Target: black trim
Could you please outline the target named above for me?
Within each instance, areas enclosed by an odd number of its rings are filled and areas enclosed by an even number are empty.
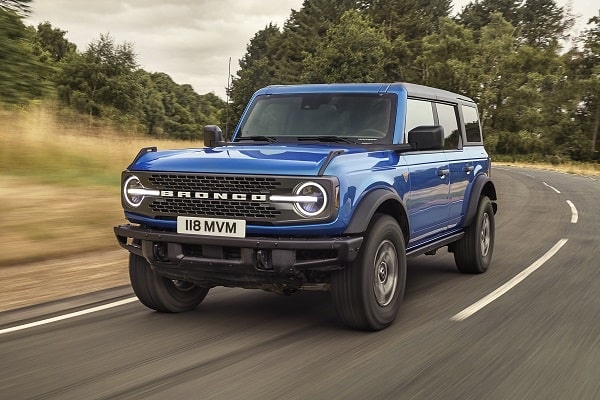
[[[471,190],[469,201],[468,209],[462,226],[465,228],[470,225],[473,219],[476,214],[479,203],[480,197],[483,191],[484,186],[488,183],[491,183],[494,191],[494,195],[493,198],[489,198],[493,201],[496,200],[495,187],[491,179],[486,175],[479,175],[476,179]],[[494,207],[494,212],[496,211],[497,207]]]
[[[434,251],[443,247],[458,240],[463,236],[464,236],[464,232],[459,232],[447,237],[442,238],[435,241],[427,244],[407,251],[407,257],[414,257],[432,251]]]
[[[263,270],[261,260],[263,254],[259,251],[265,251],[264,257],[268,257],[271,270],[277,272],[294,273],[298,270],[314,269],[323,270],[338,269],[355,259],[363,240],[362,236],[308,239],[294,238],[247,237],[243,238],[219,237],[179,234],[174,232],[154,230],[146,227],[126,224],[114,227],[114,231],[120,245],[128,251],[144,257],[158,271],[164,268],[184,268],[180,280],[191,271],[211,271],[215,268],[231,269],[238,272],[245,271]],[[196,246],[202,250],[202,255],[186,254],[185,245]],[[229,250],[236,253],[237,257],[224,257],[223,253]],[[160,244],[161,252],[155,250]]]
[[[363,198],[355,211],[354,211],[350,222],[344,233],[348,235],[360,234],[366,231],[373,216],[381,204],[388,200],[393,200],[399,204],[403,209],[406,214],[406,208],[402,202],[401,198],[396,193],[386,189],[376,189]]]
[[[381,144],[376,143],[372,144],[363,144],[364,148],[368,151],[392,151],[397,153],[401,153],[405,152],[414,151],[416,150],[413,145],[408,143],[394,144]]]
[[[329,152],[329,153],[321,167],[318,172],[318,176],[323,176],[326,169],[332,160],[339,155],[343,154],[346,150],[336,150]]]
[[[139,150],[139,151],[132,162],[127,168],[129,169],[144,155],[150,152],[155,152],[157,151],[157,147],[153,147],[155,146],[151,147],[145,147]]]

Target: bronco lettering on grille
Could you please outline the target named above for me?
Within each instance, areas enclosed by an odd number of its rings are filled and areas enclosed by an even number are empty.
[[[163,197],[188,198],[203,199],[228,200],[249,201],[265,202],[267,200],[267,196],[258,194],[228,193],[224,193],[214,192],[215,193],[203,192],[179,191],[162,190],[159,195]]]

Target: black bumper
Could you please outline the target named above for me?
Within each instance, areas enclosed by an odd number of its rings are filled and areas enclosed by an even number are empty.
[[[296,289],[306,282],[305,272],[309,270],[326,271],[340,268],[355,259],[364,237],[312,238],[314,239],[256,237],[238,238],[189,235],[151,229],[127,224],[113,228],[120,245],[129,251],[145,258],[156,272],[166,277],[191,281],[203,286],[223,286],[270,289],[274,286],[283,286]]]

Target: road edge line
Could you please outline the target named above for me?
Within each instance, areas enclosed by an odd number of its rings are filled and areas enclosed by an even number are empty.
[[[59,321],[77,317],[83,315],[89,314],[124,305],[138,300],[137,297],[132,297],[124,299],[118,301],[86,309],[41,320],[0,330],[0,335],[13,332],[27,329],[48,324]]]
[[[566,202],[569,206],[571,210],[571,223],[574,224],[578,222],[578,212],[574,204],[574,203],[569,200],[566,200]]]
[[[545,254],[524,270],[488,295],[450,318],[453,321],[463,321],[482,309],[506,293],[542,266],[547,261],[552,257],[567,243],[568,239],[564,238],[560,240],[549,250]]]

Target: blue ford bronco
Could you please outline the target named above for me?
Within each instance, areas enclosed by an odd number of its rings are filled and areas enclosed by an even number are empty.
[[[366,330],[382,330],[394,321],[404,295],[408,257],[434,253],[444,246],[452,253],[459,272],[484,273],[492,259],[497,194],[490,175],[490,159],[484,148],[477,108],[471,99],[451,92],[408,83],[385,84],[320,84],[266,87],[254,93],[229,142],[224,141],[221,130],[215,125],[204,127],[204,148],[157,151],[155,147],[143,148],[122,174],[122,203],[128,223],[114,228],[119,244],[130,252],[129,269],[132,287],[139,300],[149,308],[164,312],[179,312],[194,309],[214,286],[262,289],[288,295],[300,290],[330,290],[339,319],[349,327]]]

